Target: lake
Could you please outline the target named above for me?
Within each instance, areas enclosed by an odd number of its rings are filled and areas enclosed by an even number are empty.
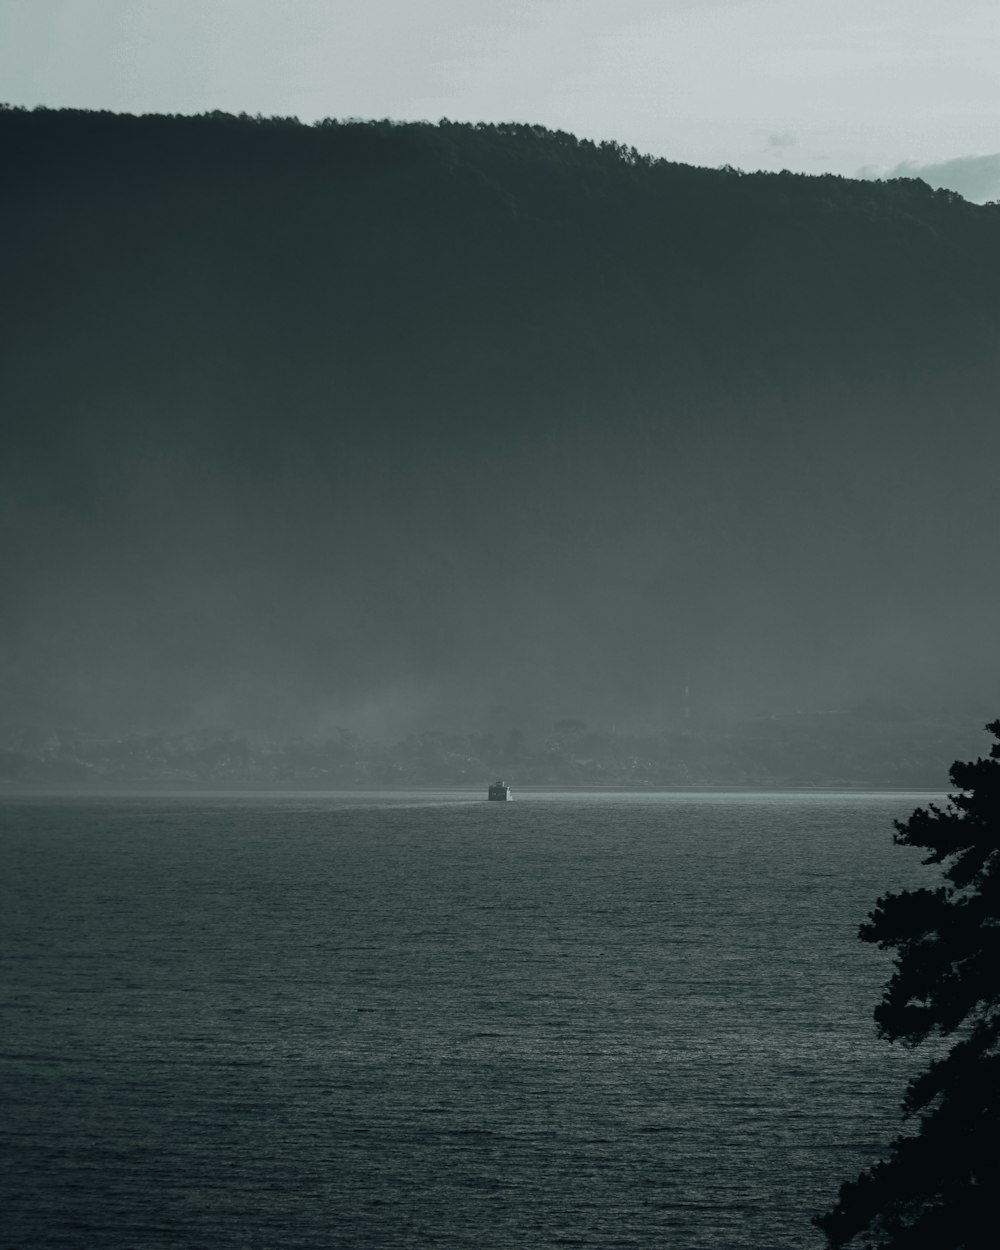
[[[377,795],[142,795],[3,799],[0,803],[0,919],[3,978],[0,1244],[26,1250],[227,1248],[550,1247],[800,1250],[821,1244],[807,1220],[896,1133],[903,1086],[920,1058],[876,1039],[870,1016],[889,968],[888,957],[856,940],[857,927],[881,892],[929,880],[915,851],[893,846],[891,823],[933,796],[893,794],[521,794],[505,805],[454,792]]]

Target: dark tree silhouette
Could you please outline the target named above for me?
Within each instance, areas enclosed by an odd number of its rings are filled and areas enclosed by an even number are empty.
[[[951,795],[948,808],[917,809],[906,822],[896,823],[896,842],[928,849],[924,864],[941,866],[945,883],[935,889],[904,891],[882,897],[860,932],[862,939],[896,951],[895,969],[874,1015],[882,1037],[914,1047],[934,1037],[956,1039],[950,1050],[909,1083],[903,1106],[904,1116],[914,1127],[893,1141],[888,1157],[842,1187],[835,1207],[815,1220],[831,1247],[857,1246],[890,1250],[964,1250],[995,1245],[1000,1183],[1000,780],[1000,720],[986,727],[998,740],[987,759],[954,764],[949,776],[961,793]]]

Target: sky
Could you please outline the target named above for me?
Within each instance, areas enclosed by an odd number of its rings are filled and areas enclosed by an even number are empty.
[[[181,113],[215,110],[295,116],[306,122],[328,117],[531,122],[596,140],[612,139],[664,158],[700,165],[868,176],[920,176],[979,201],[1000,197],[1000,7],[992,0],[364,0],[0,0],[0,101],[15,105]]]

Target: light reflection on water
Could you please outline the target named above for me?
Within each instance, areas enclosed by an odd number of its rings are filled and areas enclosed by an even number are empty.
[[[892,846],[891,823],[934,795],[702,793],[517,793],[513,804],[487,804],[481,794],[425,791],[376,795],[124,795],[113,799],[7,800],[0,805],[0,881],[5,983],[0,1059],[9,1096],[0,1136],[11,1196],[3,1205],[4,1245],[47,1247],[358,1247],[463,1246],[810,1247],[809,1216],[890,1137],[912,1056],[875,1040],[869,1017],[887,970],[886,958],[855,940],[857,926],[880,892],[924,879],[915,854]]]

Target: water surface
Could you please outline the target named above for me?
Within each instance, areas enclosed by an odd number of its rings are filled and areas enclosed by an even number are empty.
[[[111,799],[7,800],[0,803],[0,877],[3,972],[0,1242],[13,1247],[191,1248],[586,1247],[806,1249],[817,1244],[807,1219],[896,1132],[898,1102],[914,1057],[875,1040],[870,1014],[887,971],[886,958],[856,940],[857,926],[880,892],[923,879],[915,853],[891,845],[891,821],[929,799],[912,795],[519,795],[513,804],[486,804],[479,794],[128,796]]]

